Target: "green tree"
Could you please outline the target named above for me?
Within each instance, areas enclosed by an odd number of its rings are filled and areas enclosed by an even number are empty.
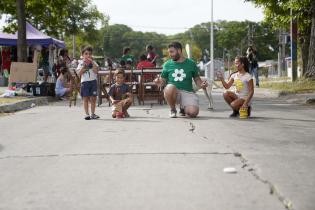
[[[24,0],[16,0],[16,4],[18,23],[18,32],[17,51],[18,61],[23,62],[25,62],[27,59],[27,54],[26,50],[27,46],[26,37],[26,30],[25,11],[25,4]]]
[[[264,8],[265,18],[267,22],[271,23],[275,27],[280,27],[288,30],[291,18],[295,18],[298,22],[298,27],[301,53],[303,62],[303,71],[306,77],[315,79],[315,20],[315,4],[314,0],[301,0],[297,1],[289,0],[246,0],[254,3],[255,5],[260,6]],[[290,12],[292,9],[292,17]]]
[[[37,28],[48,34],[58,38],[62,38],[65,36],[74,35],[84,31],[86,36],[92,42],[97,39],[96,26],[99,21],[101,21],[103,26],[107,24],[109,18],[98,11],[95,5],[91,4],[91,0],[74,0],[70,1],[66,0],[29,0],[25,2],[25,16],[27,20]],[[9,15],[6,21],[8,24],[4,30],[8,32],[15,32],[17,28],[17,14],[15,4],[10,0],[2,0],[0,3],[0,15],[5,14]]]
[[[123,35],[128,32],[131,32],[132,30],[131,28],[125,25],[119,24],[115,24],[101,29],[103,33],[104,39],[104,52],[107,57],[118,58],[120,58],[122,54],[123,47],[125,47],[126,41],[127,40],[123,40]]]
[[[231,58],[233,58],[237,55],[244,55],[248,46],[248,40],[251,40],[251,44],[255,46],[259,52],[259,59],[262,60],[272,59],[276,57],[276,52],[270,51],[270,47],[275,48],[277,47],[277,37],[275,32],[266,22],[258,23],[247,21],[217,21],[214,25],[214,58],[223,58],[223,52],[226,51],[231,55]],[[210,44],[210,23],[203,23],[193,27],[183,34],[180,35],[181,41],[185,42],[189,42],[189,40],[195,44],[203,53],[205,49],[209,50]],[[248,32],[249,28],[251,30],[251,34],[248,38]]]

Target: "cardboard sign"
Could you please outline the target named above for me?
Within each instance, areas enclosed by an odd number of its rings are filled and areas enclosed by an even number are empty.
[[[37,64],[35,63],[16,62],[15,62],[12,62],[11,64],[9,82],[12,83],[12,82],[19,83],[28,83],[30,82],[35,83],[37,78]]]

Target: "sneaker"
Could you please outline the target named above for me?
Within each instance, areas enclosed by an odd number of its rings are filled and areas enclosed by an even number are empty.
[[[101,117],[97,116],[99,115],[93,114],[91,115],[91,119],[99,119]]]
[[[87,120],[91,120],[91,117],[88,115],[86,115],[84,119]]]
[[[169,118],[176,118],[177,116],[176,117],[177,111],[176,109],[172,109],[170,112],[169,116],[171,117]]]
[[[126,110],[124,113],[124,117],[127,118],[131,117],[130,116],[128,112]]]
[[[232,114],[230,114],[230,116],[231,118],[236,117],[240,116],[239,115],[239,111],[235,111],[234,109]]]
[[[251,113],[251,108],[252,110],[251,106],[248,106],[248,117],[250,117]]]
[[[179,116],[185,116],[186,115],[185,112],[184,108],[180,108],[179,114],[181,115]]]

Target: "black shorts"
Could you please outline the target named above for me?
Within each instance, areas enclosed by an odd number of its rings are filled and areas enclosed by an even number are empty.
[[[97,96],[97,81],[95,80],[91,80],[93,81],[88,81],[81,83],[81,97],[86,97]]]

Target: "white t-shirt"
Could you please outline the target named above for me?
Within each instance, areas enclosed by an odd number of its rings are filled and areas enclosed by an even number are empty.
[[[92,81],[97,79],[97,74],[94,73],[93,68],[89,68],[89,69],[85,71],[86,72],[82,74],[81,79],[81,83],[88,81]],[[79,61],[76,71],[78,75],[80,71],[82,69],[84,65],[84,61],[83,60],[79,60]],[[98,64],[94,61],[93,60],[93,64],[97,66],[98,68]]]
[[[231,75],[231,79],[235,80],[234,81],[235,87],[235,92],[240,98],[244,98],[248,97],[249,93],[249,84],[248,84],[251,79],[252,81],[252,76],[248,73],[246,71],[246,73],[242,75],[238,72],[236,73]]]

